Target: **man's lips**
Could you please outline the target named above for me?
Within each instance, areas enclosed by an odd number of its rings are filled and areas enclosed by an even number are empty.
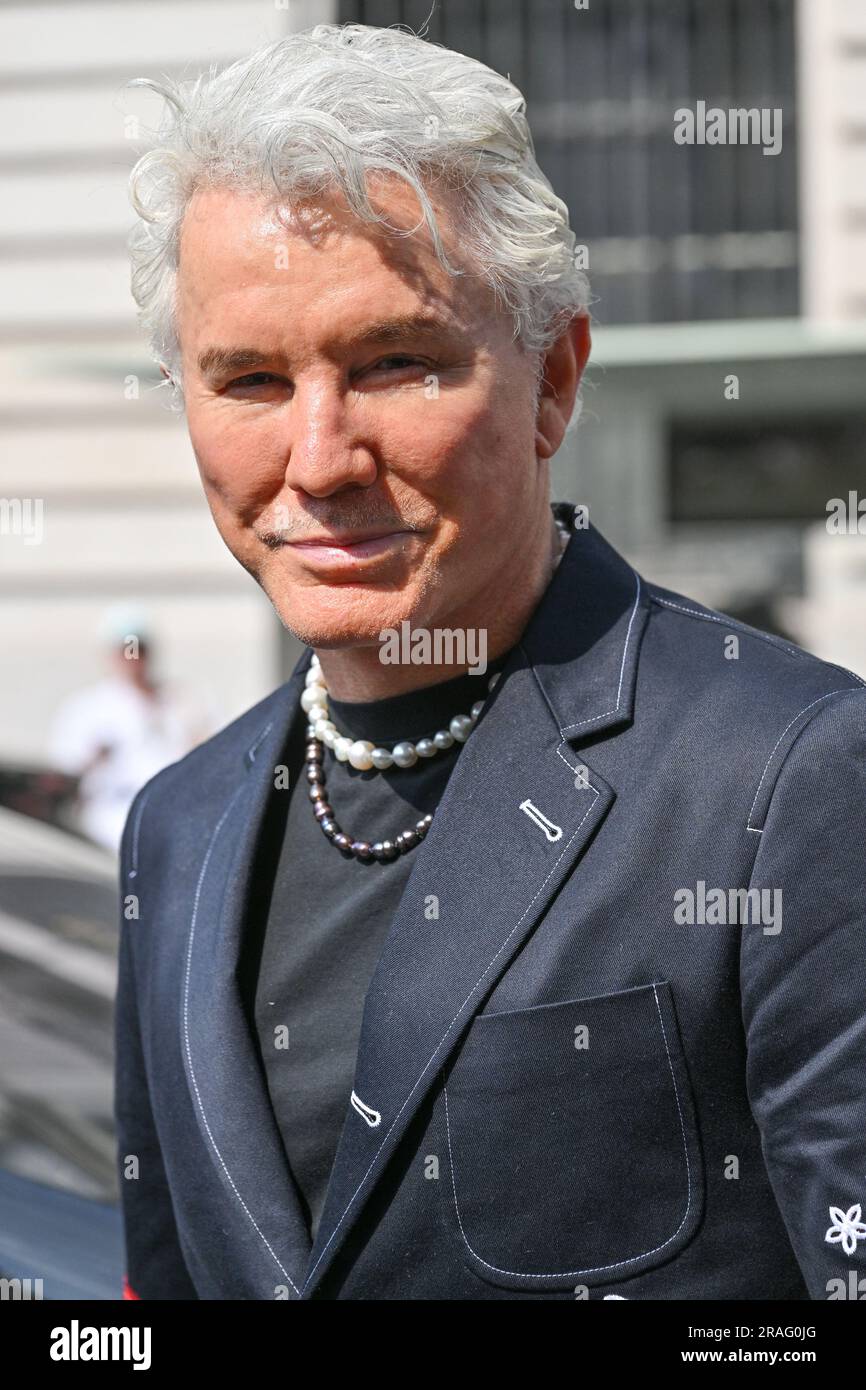
[[[399,548],[416,533],[408,530],[389,531],[341,536],[322,536],[300,541],[288,542],[289,546],[302,554],[305,559],[324,561],[328,563],[351,562],[384,554]]]

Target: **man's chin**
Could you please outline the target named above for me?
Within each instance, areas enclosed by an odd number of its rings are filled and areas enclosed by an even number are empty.
[[[374,613],[368,604],[353,613],[351,604],[341,613],[318,613],[296,605],[278,605],[273,605],[284,627],[302,643],[317,650],[333,650],[357,647],[380,647],[382,643],[381,633],[387,629],[400,630],[401,621],[410,620],[410,612],[404,607],[395,610],[393,605]]]

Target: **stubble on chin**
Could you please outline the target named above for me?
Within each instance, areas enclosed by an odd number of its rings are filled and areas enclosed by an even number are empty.
[[[326,650],[333,647],[358,646],[381,646],[383,629],[399,629],[401,621],[408,620],[413,628],[434,626],[442,594],[442,565],[439,556],[428,554],[421,565],[416,566],[408,583],[399,589],[388,590],[384,585],[362,596],[356,591],[350,596],[347,585],[297,584],[290,587],[284,581],[270,584],[265,576],[256,576],[284,628],[305,645]],[[330,589],[327,603],[317,604],[315,591]]]

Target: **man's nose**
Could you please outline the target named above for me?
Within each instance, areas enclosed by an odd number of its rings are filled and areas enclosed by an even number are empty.
[[[377,477],[377,466],[368,433],[360,433],[358,418],[337,383],[297,384],[289,415],[290,422],[287,441],[286,482],[288,486],[315,496],[325,496],[351,483],[368,486]]]

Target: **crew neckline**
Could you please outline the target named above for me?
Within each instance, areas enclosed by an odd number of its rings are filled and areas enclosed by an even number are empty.
[[[415,742],[422,737],[432,737],[439,729],[447,729],[450,720],[457,714],[469,714],[473,704],[487,696],[489,680],[493,674],[502,670],[511,655],[511,649],[487,663],[483,673],[471,674],[467,672],[418,689],[371,701],[341,701],[329,696],[328,702],[332,717],[340,732],[387,747],[407,738]]]

